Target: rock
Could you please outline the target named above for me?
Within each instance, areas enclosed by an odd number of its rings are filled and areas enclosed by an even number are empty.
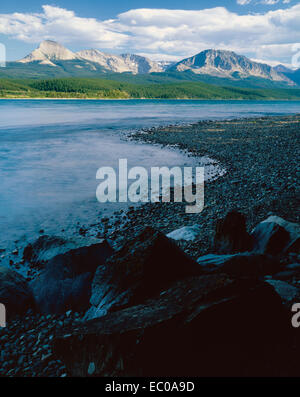
[[[121,310],[82,324],[81,326],[68,328],[54,339],[53,348],[55,353],[66,365],[68,373],[72,376],[88,376],[91,362],[93,365],[93,376],[242,376],[277,375],[285,371],[286,361],[282,358],[290,346],[290,317],[274,288],[262,281],[245,279],[236,281],[223,274],[216,274],[190,278],[177,282],[167,290],[142,304]]]
[[[32,244],[28,244],[24,249],[23,254],[23,259],[27,262],[31,262],[35,264],[38,264],[44,261],[48,260],[52,257],[58,254],[60,250],[68,241],[56,236],[52,236],[44,235],[40,237]]]
[[[280,280],[292,280],[294,278],[299,278],[297,277],[299,273],[296,271],[289,270],[285,270],[277,273],[273,275],[273,278]]]
[[[290,310],[291,304],[291,302],[295,301],[296,298],[299,298],[299,289],[291,285],[284,281],[272,279],[269,279],[265,281],[270,284],[275,290],[276,292],[281,298],[284,304],[286,304]]]
[[[214,241],[214,252],[221,254],[228,254],[240,252],[251,251],[253,246],[253,239],[248,233],[246,229],[246,221],[244,215],[236,211],[230,211],[224,219],[220,219],[217,221],[215,238]]]
[[[166,235],[168,236],[166,237],[176,240],[194,241],[199,237],[200,231],[200,226],[198,225],[194,225],[192,226],[186,226],[175,230]]]
[[[234,254],[222,255],[212,254],[209,254],[202,256],[197,259],[197,263],[203,267],[206,271],[213,271],[222,267],[227,261],[232,259],[233,257],[240,256],[244,257],[244,255],[242,254]]]
[[[289,234],[283,227],[276,223],[272,222],[262,222],[253,230],[251,234],[254,238],[254,246],[253,251],[259,253],[264,254],[277,255],[283,252],[289,241]]]
[[[286,247],[285,251],[288,252],[292,252],[299,253],[300,251],[300,237],[298,237],[298,238],[289,244],[288,247]]]
[[[88,309],[91,287],[92,275],[89,273],[85,273],[72,278],[62,279],[49,278],[41,276],[37,281],[33,281],[32,286],[38,308],[41,313],[60,314],[71,308],[80,311],[84,311]]]
[[[280,217],[276,216],[271,216],[261,223],[257,226],[264,225],[260,227],[267,227],[267,223],[275,224],[284,229],[286,233],[284,235],[283,241],[277,241],[277,243],[283,252],[291,252],[300,253],[300,225],[296,223],[289,222]],[[254,233],[255,229],[254,230],[252,233]],[[274,245],[276,244],[274,241]]]
[[[92,240],[87,238],[82,237],[78,237],[72,240],[67,240],[63,238],[56,236],[52,236],[44,235],[39,237],[36,241],[26,246],[23,252],[23,260],[30,263],[34,266],[38,266],[39,267],[49,261],[57,255],[64,254],[73,249],[83,248],[90,245],[94,244],[99,243],[99,240],[90,241]]]
[[[106,241],[103,242],[86,247],[83,247],[68,251],[67,253],[58,255],[45,264],[45,268],[38,277],[31,282],[31,286],[39,309],[42,313],[49,314],[62,314],[69,310],[76,311],[84,311],[88,309],[91,292],[91,283],[97,267],[104,264],[107,258],[114,252]]]
[[[226,255],[219,255],[211,254],[203,256],[197,259],[197,263],[207,272],[222,272],[234,276],[251,277],[255,277],[277,273],[283,268],[277,260],[269,256],[250,253],[238,253],[240,254]]]
[[[161,290],[175,281],[187,276],[196,275],[202,272],[198,264],[182,251],[173,241],[169,239],[163,234],[147,226],[143,232],[117,252],[102,266],[98,266],[92,285],[91,307],[86,316],[87,320],[104,315],[109,311],[114,310],[127,306],[139,303]]]
[[[293,263],[288,265],[285,267],[289,270],[293,270],[298,271],[300,270],[300,263]]]
[[[92,361],[89,365],[88,370],[88,375],[92,376],[94,374],[95,370],[95,365]]]
[[[29,309],[35,310],[35,303],[33,295],[31,290],[27,283],[25,278],[16,272],[8,268],[4,267],[0,267],[0,302],[5,305],[7,318],[8,320],[16,315],[24,315]]]
[[[46,264],[45,270],[50,277],[72,278],[78,275],[88,272],[94,273],[97,267],[103,264],[114,252],[114,251],[106,240],[102,240],[101,242],[87,246],[70,250],[63,254],[57,255]]]

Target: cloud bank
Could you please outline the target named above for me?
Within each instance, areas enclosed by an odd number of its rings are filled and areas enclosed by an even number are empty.
[[[43,5],[41,13],[22,13],[0,14],[0,33],[28,43],[37,43],[45,39],[55,40],[67,45],[72,45],[83,48],[87,47],[118,52],[129,52],[142,53],[156,59],[175,59],[189,56],[208,48],[229,49],[263,61],[289,63],[293,55],[293,45],[300,42],[300,3],[285,9],[279,9],[261,14],[240,15],[229,11],[224,7],[218,7],[193,11],[187,10],[145,9],[135,9],[119,14],[116,18],[108,20],[102,20],[95,18],[84,18],[76,15],[73,11],[49,5]],[[242,4],[250,1],[244,0],[238,0]]]

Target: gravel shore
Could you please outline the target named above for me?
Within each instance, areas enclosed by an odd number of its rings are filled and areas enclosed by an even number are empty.
[[[188,126],[172,126],[159,128],[133,133],[129,138],[150,143],[158,143],[164,145],[173,145],[183,150],[187,150],[192,156],[208,156],[217,160],[228,171],[225,175],[205,185],[205,208],[201,214],[185,214],[185,205],[173,204],[147,204],[129,214],[129,221],[124,236],[128,236],[128,233],[137,232],[147,225],[155,227],[164,232],[169,232],[179,227],[190,225],[199,224],[201,228],[201,240],[194,243],[183,243],[184,248],[194,257],[210,252],[217,219],[225,216],[227,212],[236,208],[246,215],[249,230],[270,214],[275,214],[293,222],[300,222],[300,189],[299,185],[300,169],[299,158],[300,136],[300,115],[288,116],[253,118],[219,121],[202,121]],[[116,231],[116,235],[120,236],[120,231]]]

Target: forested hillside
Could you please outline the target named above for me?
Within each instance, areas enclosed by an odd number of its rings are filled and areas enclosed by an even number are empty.
[[[177,82],[159,83],[153,82],[145,84],[136,84],[128,82],[103,79],[59,78],[61,79],[31,80],[0,79],[0,98],[81,98],[104,99],[171,99],[262,99],[300,99],[300,89],[248,89],[240,87],[234,87],[220,86],[198,82]]]

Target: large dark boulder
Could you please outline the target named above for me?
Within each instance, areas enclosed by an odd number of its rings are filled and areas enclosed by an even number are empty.
[[[255,228],[251,234],[254,238],[254,251],[258,253],[264,254],[277,255],[283,252],[289,241],[290,236],[288,232],[281,226],[276,223],[272,222],[262,222]]]
[[[68,240],[61,237],[57,236],[42,235],[37,239],[26,246],[23,251],[23,260],[29,264],[34,267],[43,268],[45,264],[55,257],[59,255],[65,254],[71,250],[82,248],[95,244],[99,243],[99,240],[91,241],[91,239],[83,237],[76,237]]]
[[[218,219],[216,226],[216,231],[214,241],[214,252],[220,254],[229,254],[248,251],[251,251],[253,247],[253,239],[247,231],[246,226],[246,221],[244,215],[236,211],[230,211],[224,219]]]
[[[266,253],[274,255],[291,252],[300,253],[300,226],[295,223],[285,221],[284,219],[277,216],[271,216],[257,225],[251,234],[254,239],[254,251],[261,253]]]
[[[283,304],[287,306],[288,310],[290,310],[294,302],[298,302],[300,297],[300,293],[299,289],[285,281],[270,278],[265,281],[268,283],[274,288],[277,293],[281,298]]]
[[[124,307],[140,303],[172,283],[185,277],[193,275],[198,275],[202,272],[200,266],[177,246],[175,242],[169,239],[163,234],[148,226],[141,234],[131,241],[126,244],[123,248],[110,257],[104,265],[97,268],[92,286],[91,307],[86,316],[89,319],[101,316],[112,310],[117,310]]]
[[[61,251],[66,245],[67,241],[61,237],[44,235],[35,240],[33,243],[28,244],[24,249],[23,254],[23,259],[25,262],[29,262],[35,265],[40,265],[46,261],[57,255],[61,253]]]
[[[197,263],[204,269],[202,270],[208,273],[217,272],[221,272],[238,277],[256,277],[274,274],[282,270],[282,264],[271,256],[245,252],[243,253],[228,255],[223,255],[209,254],[198,258]]]
[[[97,267],[103,265],[108,257],[114,252],[105,240],[103,242],[89,246],[71,250],[63,254],[57,255],[45,264],[45,268],[38,277],[31,282],[31,286],[39,309],[42,313],[49,314],[58,314],[63,313],[68,310],[79,311],[84,311],[88,309],[91,292],[91,283]]]
[[[8,268],[4,267],[0,267],[0,303],[4,304],[6,308],[7,318],[9,319],[17,315],[23,315],[29,310],[35,310],[35,303],[33,295],[31,290],[26,280],[23,276],[12,270]]]
[[[64,362],[70,375],[79,376],[168,376],[277,376],[288,371],[288,361],[291,345],[290,339],[291,335],[290,316],[282,304],[281,299],[271,286],[264,282],[253,279],[244,279],[236,281],[223,274],[216,274],[190,278],[180,281],[143,304],[127,308],[87,322],[77,327],[68,328],[54,340],[54,352]]]

